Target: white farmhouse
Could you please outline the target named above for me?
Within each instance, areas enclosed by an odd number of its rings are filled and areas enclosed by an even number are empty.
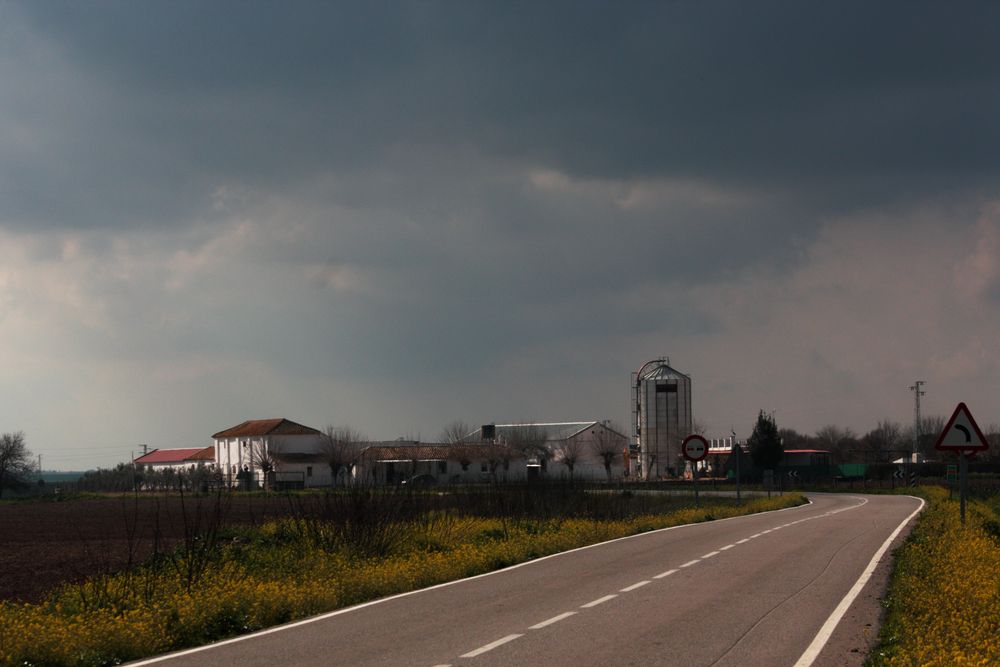
[[[330,486],[330,467],[326,464],[322,453],[326,438],[319,430],[282,418],[247,421],[214,434],[215,460],[227,484],[233,487],[242,484],[293,487]]]

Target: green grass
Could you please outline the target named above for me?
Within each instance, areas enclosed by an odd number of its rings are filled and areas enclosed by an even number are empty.
[[[966,525],[960,523],[958,501],[947,499],[947,491],[938,487],[922,487],[917,491],[929,502],[909,537],[895,555],[895,566],[886,600],[888,615],[880,634],[881,645],[868,657],[867,667],[994,665],[1000,664],[1000,525],[1000,496],[968,501]]]

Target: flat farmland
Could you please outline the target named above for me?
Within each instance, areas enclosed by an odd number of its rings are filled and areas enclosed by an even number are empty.
[[[287,497],[254,495],[196,496],[140,496],[85,498],[40,502],[4,502],[0,506],[0,600],[39,601],[54,587],[62,583],[79,581],[91,575],[115,571],[143,560],[156,550],[163,551],[181,542],[190,531],[198,531],[216,522],[226,525],[255,524],[295,512]]]

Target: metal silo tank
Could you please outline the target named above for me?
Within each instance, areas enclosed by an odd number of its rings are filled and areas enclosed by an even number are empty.
[[[646,363],[633,376],[633,418],[634,431],[639,451],[640,474],[646,479],[678,475],[682,469],[680,445],[683,439],[692,432],[691,377],[671,367],[668,358],[660,358]]]

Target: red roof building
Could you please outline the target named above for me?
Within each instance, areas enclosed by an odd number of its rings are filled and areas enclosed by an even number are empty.
[[[216,463],[230,486],[244,484],[252,488],[256,485],[290,487],[330,485],[329,466],[323,465],[320,457],[326,440],[321,431],[283,418],[249,420],[213,434]]]
[[[215,461],[215,447],[204,447],[169,449],[155,449],[135,459],[134,464],[139,465],[164,466],[195,465],[199,463],[210,464]]]
[[[321,435],[321,431],[283,418],[275,419],[250,420],[214,434],[213,439],[222,439],[248,437],[257,437],[273,435]]]

